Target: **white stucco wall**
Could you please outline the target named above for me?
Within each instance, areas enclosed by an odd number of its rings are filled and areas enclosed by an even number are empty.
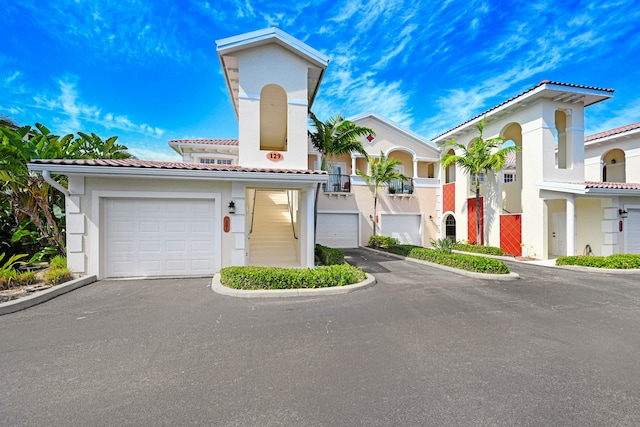
[[[246,50],[238,53],[239,79],[239,165],[251,167],[306,169],[307,165],[307,115],[308,111],[307,90],[308,63],[280,46],[270,44]],[[288,102],[288,137],[287,150],[281,152],[284,158],[276,163],[266,158],[267,150],[260,150],[260,95],[263,87],[270,84],[278,85],[285,90]]]

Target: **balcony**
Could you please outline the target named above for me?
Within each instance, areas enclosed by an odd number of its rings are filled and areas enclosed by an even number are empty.
[[[411,195],[414,191],[413,179],[402,180],[400,179],[395,179],[390,181],[388,187],[388,194],[393,195],[401,195],[405,194]]]
[[[350,176],[348,175],[329,174],[329,184],[323,184],[323,191],[327,193],[351,193],[351,183]]]

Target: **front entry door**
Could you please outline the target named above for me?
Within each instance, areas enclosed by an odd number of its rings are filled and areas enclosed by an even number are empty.
[[[567,252],[566,251],[566,212],[552,212],[552,255],[557,256],[565,256]]]

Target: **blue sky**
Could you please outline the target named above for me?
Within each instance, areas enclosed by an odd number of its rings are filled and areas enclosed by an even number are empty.
[[[0,0],[0,20],[3,24],[3,40],[0,44],[0,114],[8,115],[23,125],[42,122],[59,134],[80,131],[96,133],[105,138],[115,135],[141,159],[180,160],[166,145],[170,138],[237,138],[237,124],[215,50],[215,40],[275,25],[332,58],[313,110],[323,119],[342,111],[347,116],[373,110],[429,139],[545,79],[616,89],[614,98],[586,109],[586,135],[640,121],[640,9],[632,0],[610,1],[511,1],[329,0],[273,1],[237,0],[206,1],[124,0]]]

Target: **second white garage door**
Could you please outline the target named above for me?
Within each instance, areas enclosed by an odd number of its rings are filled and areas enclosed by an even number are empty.
[[[357,248],[359,245],[359,237],[358,233],[359,227],[359,213],[318,213],[317,226],[317,242],[322,245],[334,248]]]
[[[381,221],[380,234],[385,236],[389,236],[397,239],[400,244],[408,244],[422,246],[421,219],[421,215],[417,214],[383,214],[379,216]]]
[[[640,254],[640,209],[628,209],[628,215],[624,225],[626,227],[625,242],[625,253]]]
[[[105,270],[106,277],[134,277],[207,275],[215,273],[215,256],[219,249],[215,247],[214,201],[209,199],[186,200],[174,199],[106,199],[104,208]]]

